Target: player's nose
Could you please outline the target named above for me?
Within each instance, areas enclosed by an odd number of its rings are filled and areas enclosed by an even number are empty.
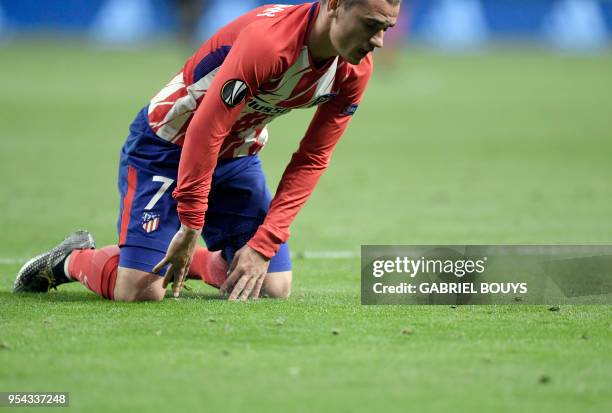
[[[372,48],[382,48],[383,46],[384,31],[380,29],[375,35],[371,37],[369,42]]]

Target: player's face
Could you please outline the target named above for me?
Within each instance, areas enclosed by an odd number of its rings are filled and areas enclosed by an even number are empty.
[[[370,52],[375,48],[383,47],[383,40],[385,31],[396,23],[400,8],[400,4],[392,5],[385,0],[365,0],[348,7],[340,5],[335,8],[330,31],[331,43],[339,55],[352,64],[357,64]],[[333,8],[332,1],[330,0],[328,7]]]

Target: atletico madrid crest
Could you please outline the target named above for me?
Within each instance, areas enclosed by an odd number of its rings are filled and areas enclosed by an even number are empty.
[[[142,218],[142,227],[146,233],[150,233],[158,229],[160,224],[160,219],[159,214],[150,213],[148,212],[144,212]]]

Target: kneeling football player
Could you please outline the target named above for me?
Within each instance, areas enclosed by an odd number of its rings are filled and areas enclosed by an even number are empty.
[[[162,300],[167,284],[172,283],[174,296],[178,296],[186,276],[197,277],[229,294],[229,299],[258,298],[262,292],[271,297],[286,297],[290,294],[292,279],[290,254],[287,244],[290,224],[306,201],[329,163],[332,152],[357,108],[372,72],[372,50],[383,45],[384,32],[396,23],[400,0],[328,0],[292,6],[280,5],[259,7],[222,28],[190,57],[182,68],[135,117],[121,154],[119,170],[120,208],[117,228],[119,236],[118,245],[95,249],[94,238],[86,231],[75,231],[54,249],[30,260],[19,272],[14,285],[14,292],[44,292],[63,283],[77,280],[102,297],[126,301]],[[258,154],[268,140],[267,123],[293,109],[318,106],[308,129],[286,168],[274,197],[268,190]],[[201,235],[208,248],[196,246]]]

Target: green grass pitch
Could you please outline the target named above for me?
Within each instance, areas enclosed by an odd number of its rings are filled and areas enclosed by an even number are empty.
[[[180,67],[185,52],[164,44],[144,50],[107,51],[82,44],[23,43],[0,46],[0,391],[70,391],[72,411],[161,411],[432,412],[602,412],[611,410],[612,312],[609,306],[564,306],[556,313],[543,306],[447,306],[363,307],[359,300],[359,259],[295,259],[294,290],[290,300],[231,303],[217,298],[213,289],[192,281],[192,290],[178,300],[132,304],[103,301],[77,283],[46,295],[14,296],[9,292],[20,258],[27,258],[55,244],[74,228],[87,228],[95,234],[99,245],[114,243],[118,201],[116,177],[118,153],[133,115]],[[567,57],[529,49],[513,49],[466,56],[443,56],[409,49],[392,70],[379,68],[348,132],[338,146],[330,169],[292,228],[292,251],[359,251],[360,244],[583,243],[612,242],[612,117],[612,56]],[[261,155],[272,188],[308,122],[309,112],[295,112],[271,124],[269,145]]]

